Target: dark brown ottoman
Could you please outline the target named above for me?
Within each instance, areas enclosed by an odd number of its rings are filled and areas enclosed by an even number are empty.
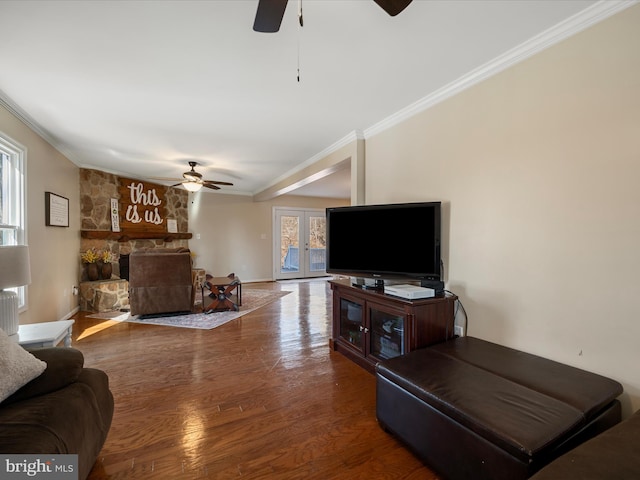
[[[382,427],[399,438],[431,467],[445,478],[508,480],[526,479],[559,455],[614,425],[620,421],[620,404],[615,398],[622,393],[622,386],[616,381],[579,369],[472,337],[461,337],[385,361],[377,365],[377,418]]]

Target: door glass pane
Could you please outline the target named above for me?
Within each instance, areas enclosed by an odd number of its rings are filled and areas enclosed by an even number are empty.
[[[326,216],[311,216],[309,219],[309,238],[308,242],[309,246],[309,271],[314,272],[326,272],[326,267],[325,257],[326,249],[326,237],[325,233],[326,229]]]
[[[376,309],[372,308],[370,310],[371,325],[370,346],[370,353],[382,359],[395,357],[403,354],[405,349],[404,342],[404,320],[402,316],[392,315]]]
[[[281,252],[281,273],[300,272],[299,255],[300,221],[298,216],[288,216],[282,215],[280,225],[281,236],[280,234],[281,243],[280,248]]]
[[[5,160],[5,154],[0,151],[0,224],[8,223],[8,220],[5,220],[5,208],[7,208],[7,202],[4,192],[6,188],[4,179],[5,177],[4,173],[7,169],[5,165],[5,161],[9,161],[8,158]]]

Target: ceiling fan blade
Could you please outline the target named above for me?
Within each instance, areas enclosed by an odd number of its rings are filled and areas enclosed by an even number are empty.
[[[221,188],[215,185],[211,184],[205,182],[204,184],[203,182],[203,186],[211,189],[218,190]]]
[[[221,181],[218,181],[204,180],[204,185],[206,186],[207,184],[220,185],[229,186],[233,186],[233,183]]]
[[[186,172],[184,173],[183,174],[183,178],[187,181],[193,182],[197,182],[201,180],[202,175],[197,172]]]
[[[180,181],[181,179],[173,177],[149,177],[148,176],[149,180],[166,181]]]
[[[287,0],[259,0],[258,6],[254,23],[253,30],[257,32],[268,33],[278,32],[282,21],[287,4]]]
[[[411,2],[413,0],[374,0],[377,4],[391,16],[395,16],[402,12]]]
[[[170,188],[176,187],[181,185],[184,183],[182,182],[172,185],[170,185]]]

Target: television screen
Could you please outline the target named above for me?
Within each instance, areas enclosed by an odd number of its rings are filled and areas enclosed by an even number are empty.
[[[426,280],[440,280],[441,202],[412,203],[327,208],[327,272],[331,273],[365,277],[384,278],[407,278]]]

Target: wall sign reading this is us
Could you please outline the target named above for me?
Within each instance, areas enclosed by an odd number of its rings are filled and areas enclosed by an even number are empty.
[[[167,187],[160,185],[132,179],[120,178],[119,180],[120,184],[119,188],[120,198],[120,227],[124,230],[129,229],[133,230],[156,231],[167,232],[165,223],[166,213],[165,196]]]

